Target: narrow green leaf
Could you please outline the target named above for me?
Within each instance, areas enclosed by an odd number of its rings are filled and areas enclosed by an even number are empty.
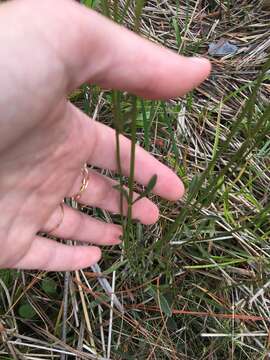
[[[104,277],[106,275],[108,275],[114,271],[115,271],[126,264],[128,262],[127,258],[126,260],[120,261],[113,264],[110,268],[106,269],[103,273]]]
[[[150,194],[153,189],[155,186],[157,182],[157,176],[158,175],[154,174],[149,181],[145,188],[145,190],[141,193],[139,197],[135,199],[132,203],[132,205],[141,199],[145,197]]]
[[[135,12],[134,27],[134,31],[137,32],[139,31],[140,23],[141,16],[145,1],[146,0],[136,0],[135,8]]]
[[[119,184],[115,185],[114,184],[113,188],[119,191],[126,199],[127,201],[129,198],[129,196],[128,191]]]
[[[150,295],[154,298],[156,302],[160,307],[161,311],[167,316],[170,317],[172,316],[172,312],[168,302],[166,298],[161,294],[152,287],[154,286],[150,286],[147,290]]]
[[[172,316],[172,312],[167,300],[161,293],[159,296],[159,299],[160,307],[162,311],[166,316],[170,317]]]
[[[181,47],[182,39],[181,40],[181,35],[179,27],[178,19],[175,17],[172,19],[172,23],[174,28],[176,39],[178,49],[179,48]]]
[[[146,189],[145,190],[147,194],[151,192],[155,186],[157,182],[157,176],[155,173],[151,178],[146,186]]]

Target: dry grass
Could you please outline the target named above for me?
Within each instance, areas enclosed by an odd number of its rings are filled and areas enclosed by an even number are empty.
[[[104,258],[99,269],[71,273],[1,272],[0,287],[1,316],[0,331],[2,338],[0,345],[0,359],[192,359],[270,359],[269,236],[269,180],[270,126],[267,118],[259,128],[258,123],[269,107],[270,90],[269,71],[262,80],[252,111],[241,117],[246,101],[251,98],[254,82],[269,56],[270,44],[270,11],[262,9],[261,1],[183,1],[165,1],[146,1],[141,22],[141,31],[144,36],[187,55],[199,54],[206,56],[209,43],[224,38],[236,43],[240,50],[236,55],[212,60],[214,68],[210,78],[197,90],[182,99],[175,99],[166,103],[145,101],[138,111],[137,140],[160,160],[173,167],[183,178],[189,190],[184,200],[173,205],[156,198],[161,210],[161,218],[158,224],[149,228],[134,223],[127,257],[118,247],[104,250]],[[102,122],[112,125],[111,100],[109,93],[85,86],[71,97],[74,102]],[[88,213],[107,221],[118,221],[120,219],[97,209],[84,209]],[[132,27],[134,15],[130,5],[124,19],[125,25]],[[123,96],[121,111],[128,114],[130,108],[127,96]],[[166,235],[180,212],[181,220],[171,236]],[[208,172],[199,190],[197,185],[207,168]],[[151,124],[146,130],[144,119],[145,113]],[[109,295],[108,284],[114,289],[114,295]],[[129,126],[125,124],[125,132],[129,135]],[[125,2],[120,0],[122,10]],[[91,91],[90,102],[87,95]]]

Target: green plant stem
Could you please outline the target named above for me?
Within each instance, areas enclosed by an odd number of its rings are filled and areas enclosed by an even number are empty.
[[[131,146],[130,165],[130,169],[128,185],[129,189],[128,205],[127,222],[127,232],[131,234],[132,218],[132,211],[133,195],[135,168],[135,160],[136,142],[136,138],[137,122],[136,124],[137,116],[137,100],[136,96],[132,96],[132,112],[131,133]]]
[[[116,151],[117,171],[118,169],[120,188],[122,189],[124,185],[123,184],[123,176],[121,162],[120,140],[120,134],[122,133],[123,129],[123,121],[121,113],[121,94],[117,91],[112,91],[112,95],[113,111],[114,117],[113,121],[115,129],[116,143]],[[120,191],[120,209],[121,223],[123,227],[123,233],[125,230],[125,225],[123,213],[123,193],[124,192]]]
[[[109,18],[111,17],[110,8],[108,0],[101,0],[101,5],[103,14]]]
[[[203,174],[199,178],[196,188],[188,197],[185,207],[176,218],[174,223],[170,227],[166,234],[156,242],[155,247],[156,250],[160,250],[163,244],[170,240],[179,226],[184,220],[192,201],[197,195],[206,180],[215,166],[217,160],[227,148],[239,129],[244,119],[247,118],[251,121],[255,112],[254,110],[257,94],[261,84],[265,77],[266,72],[270,66],[270,58],[264,66],[260,76],[258,78],[251,95],[237,121],[233,125],[231,131],[223,145],[220,148],[215,154]],[[247,139],[233,156],[231,160],[220,172],[217,178],[213,180],[208,188],[212,194],[223,184],[218,182],[218,181],[233,164],[234,161],[240,156],[247,156],[256,145],[255,141],[249,150],[248,147],[251,139]],[[253,134],[261,130],[263,123],[269,119],[270,113],[270,107],[268,107],[257,123],[253,130]],[[202,202],[198,211],[203,207]],[[209,191],[208,193],[208,199],[210,198]],[[214,191],[212,190],[214,186]]]

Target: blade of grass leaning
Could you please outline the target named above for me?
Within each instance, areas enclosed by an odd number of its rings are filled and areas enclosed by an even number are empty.
[[[196,197],[200,190],[203,184],[215,166],[218,159],[226,150],[229,146],[232,140],[241,126],[243,120],[249,115],[253,119],[254,110],[257,94],[261,84],[265,77],[266,73],[270,67],[270,58],[264,66],[261,73],[258,77],[253,90],[250,97],[246,103],[239,117],[232,126],[230,133],[223,144],[220,145],[220,148],[213,157],[208,166],[201,176],[199,176],[196,184],[196,188],[188,198],[184,208],[182,209],[180,214],[176,218],[173,224],[170,225],[169,229],[165,235],[155,243],[155,249],[156,251],[160,250],[161,246],[172,238],[173,234],[177,229],[181,222],[183,222],[188,212],[189,206],[194,198]],[[237,161],[237,157],[244,154],[243,150],[244,150],[249,140],[246,140],[245,145],[242,145],[241,149],[238,150],[237,155],[233,156],[233,161]],[[268,109],[265,116],[263,116],[256,128],[259,129],[263,121],[269,119]],[[220,176],[227,172],[223,169],[220,173]],[[229,168],[226,166],[226,170]],[[214,189],[217,189],[216,185]],[[237,166],[237,163],[234,165]],[[213,181],[211,184],[213,185]]]

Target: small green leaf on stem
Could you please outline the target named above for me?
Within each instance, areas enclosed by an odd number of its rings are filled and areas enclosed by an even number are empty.
[[[155,186],[157,182],[157,176],[155,173],[151,178],[146,186],[144,191],[141,193],[139,197],[135,199],[132,203],[132,205],[136,203],[136,202],[150,194],[153,189]]]
[[[124,196],[127,201],[128,201],[129,197],[128,191],[119,184],[115,185],[112,187],[117,190]]]

